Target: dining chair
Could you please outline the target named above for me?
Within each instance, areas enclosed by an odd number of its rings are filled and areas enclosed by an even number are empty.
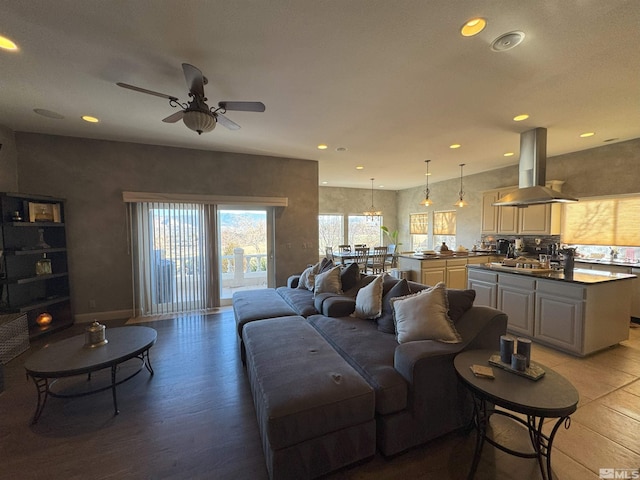
[[[385,269],[385,264],[387,256],[387,250],[388,250],[386,246],[378,246],[373,248],[373,252],[370,256],[367,266],[366,271],[371,268],[371,273],[374,274],[382,273]]]
[[[354,244],[354,248],[365,248],[368,246],[365,244]]]
[[[351,252],[351,246],[347,244],[345,245],[338,245],[338,248],[340,252]]]
[[[396,245],[394,244],[389,244],[387,247],[387,255],[385,261],[385,266],[384,271],[387,271],[388,269],[395,268],[397,267],[396,262],[396,257],[395,253],[396,249]]]
[[[357,264],[361,272],[362,273],[366,273],[369,254],[369,249],[366,247],[359,247],[354,249],[354,253],[355,253],[353,262]]]

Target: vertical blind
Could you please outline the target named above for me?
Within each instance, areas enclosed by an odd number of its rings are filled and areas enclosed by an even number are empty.
[[[565,204],[562,219],[562,242],[569,244],[597,245],[614,246],[640,246],[640,230],[638,223],[640,216],[640,195],[620,197],[607,197],[587,199],[581,199],[576,203]]]
[[[197,204],[162,202],[139,202],[134,205],[134,234],[136,246],[134,250],[134,260],[137,264],[137,279],[135,287],[138,313],[145,315],[179,313],[206,308],[208,287],[208,263],[206,258],[207,234],[208,228],[205,213],[205,205]]]

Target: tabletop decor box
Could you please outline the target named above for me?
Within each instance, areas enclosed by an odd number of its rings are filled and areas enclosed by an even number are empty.
[[[0,315],[0,363],[5,364],[25,351],[30,347],[29,338],[29,331],[26,313]]]

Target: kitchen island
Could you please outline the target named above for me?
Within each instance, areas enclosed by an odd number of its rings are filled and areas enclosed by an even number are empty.
[[[527,337],[537,342],[580,356],[584,356],[628,339],[632,289],[635,275],[605,271],[598,271],[575,268],[572,275],[567,276],[561,271],[538,271],[503,266],[499,264],[485,263],[468,266],[468,287],[476,291],[475,305],[488,305],[503,311],[509,316],[508,331],[514,334]]]
[[[467,284],[467,264],[473,264],[486,263],[496,259],[495,252],[452,252],[444,255],[439,253],[427,254],[399,254],[398,259],[398,269],[402,272],[408,272],[408,279],[427,285],[435,285],[439,282],[445,282],[449,288],[465,289]]]

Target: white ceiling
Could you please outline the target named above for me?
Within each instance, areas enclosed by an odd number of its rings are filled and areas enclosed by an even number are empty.
[[[370,188],[370,177],[386,189],[401,189],[424,184],[425,159],[431,159],[432,183],[460,175],[459,163],[465,163],[465,175],[518,163],[519,133],[535,127],[548,128],[548,156],[606,145],[606,140],[622,141],[640,137],[640,1],[636,0],[294,0],[102,0],[2,0],[0,34],[12,38],[20,47],[19,53],[0,52],[0,124],[14,130],[318,160],[320,181],[330,186]],[[200,68],[210,81],[204,88],[211,106],[222,100],[263,101],[267,107],[264,113],[230,112],[226,115],[243,127],[234,132],[219,126],[212,132],[199,136],[181,123],[166,124],[160,120],[175,111],[166,100],[120,88],[115,82],[124,82],[189,100],[181,66],[184,61]],[[518,29],[526,34],[524,42],[510,51],[496,53],[489,46],[499,35]],[[458,34],[462,23],[475,16],[486,17],[488,26],[480,35],[467,39]],[[64,120],[53,120],[33,113],[38,107],[64,115]],[[79,118],[86,113],[100,118],[100,124],[88,124]],[[530,119],[516,124],[511,118],[528,112]],[[593,130],[597,135],[584,139],[578,135]],[[330,146],[323,152],[315,147],[321,142]],[[463,145],[459,150],[448,149],[453,142]],[[511,158],[502,157],[507,150],[517,153]]]

